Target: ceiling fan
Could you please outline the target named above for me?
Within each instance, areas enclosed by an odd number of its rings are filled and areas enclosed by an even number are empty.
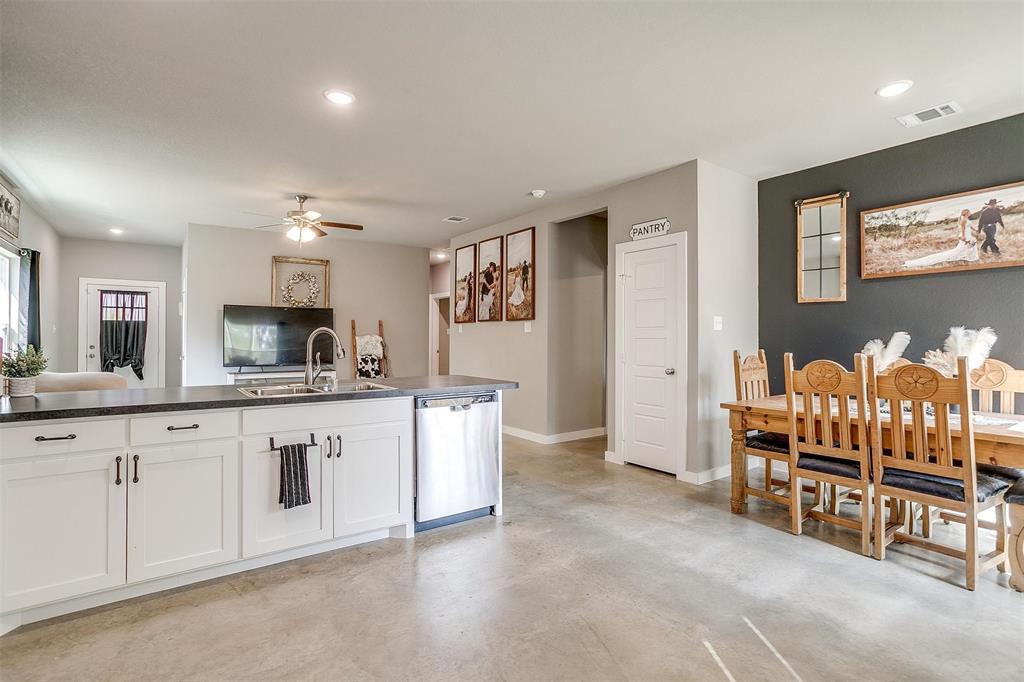
[[[304,203],[309,199],[308,195],[298,194],[293,195],[298,204],[298,210],[291,210],[277,223],[258,226],[253,229],[262,229],[285,226],[289,228],[286,234],[288,238],[301,244],[327,235],[323,228],[340,228],[360,231],[364,229],[363,225],[344,223],[322,220],[320,212],[304,209]]]

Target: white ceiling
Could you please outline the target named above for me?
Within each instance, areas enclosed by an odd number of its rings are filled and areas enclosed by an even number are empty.
[[[545,187],[548,203],[590,192],[698,157],[761,179],[1024,111],[1024,3],[720,3],[716,4],[554,3],[113,3],[4,1],[3,5],[0,163],[29,199],[63,234],[107,238],[110,226],[122,227],[125,240],[180,244],[188,222],[244,227],[271,221],[244,211],[278,215],[293,207],[288,195],[301,191],[318,198],[307,205],[333,220],[366,224],[365,233],[335,236],[437,247],[450,237],[536,208],[527,191]],[[893,118],[954,98],[966,113],[908,131]],[[917,83],[905,96],[882,100],[872,92],[886,82],[906,77]],[[332,107],[320,95],[328,87],[351,90],[359,99],[349,110]],[[458,226],[439,221],[451,213],[472,219]]]

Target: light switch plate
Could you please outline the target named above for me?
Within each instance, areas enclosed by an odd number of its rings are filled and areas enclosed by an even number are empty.
[[[532,331],[532,322],[528,321],[524,323],[524,332],[527,333],[531,333]]]
[[[719,331],[723,330],[723,316],[713,316],[713,331]]]

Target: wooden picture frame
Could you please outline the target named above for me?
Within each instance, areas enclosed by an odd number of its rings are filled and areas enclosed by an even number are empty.
[[[504,269],[506,294],[504,298],[505,321],[528,321],[536,319],[536,267],[535,226],[505,234],[505,264]],[[518,287],[522,294],[517,294],[517,278],[519,282]]]
[[[330,308],[330,275],[331,265],[329,260],[279,256],[273,256],[272,261],[271,286],[271,306],[280,307],[307,307]],[[316,296],[313,305],[299,305],[289,304],[286,300],[288,285],[292,284],[293,295],[301,296],[303,291],[294,291],[300,288],[305,292],[309,291],[308,286],[300,282],[293,282],[289,281],[299,273],[311,273],[320,286],[320,290]]]
[[[504,307],[503,264],[503,250],[504,240],[502,235],[478,242],[477,249],[478,260],[476,281],[478,285],[477,308],[477,322],[499,322],[503,320]]]
[[[910,276],[935,273],[1024,266],[1024,180],[977,189],[860,211],[861,263],[861,279],[870,279]],[[981,222],[981,218],[989,219],[990,214],[981,215],[993,202],[1002,224],[993,224],[990,236]],[[995,251],[987,244],[991,241],[999,251]]]
[[[476,243],[456,249],[453,266],[455,281],[453,293],[454,303],[454,322],[457,324],[472,323],[476,321],[476,311],[477,289],[475,285],[476,273]]]
[[[19,244],[20,230],[20,199],[4,184],[0,181],[0,237],[14,245]]]
[[[847,297],[847,228],[846,220],[848,192],[843,191],[832,194],[796,201],[797,242],[796,265],[798,303],[845,302]]]

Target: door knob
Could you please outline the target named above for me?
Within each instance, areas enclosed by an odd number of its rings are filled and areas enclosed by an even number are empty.
[[[674,375],[675,373],[675,369],[673,368],[667,368],[664,370],[666,375]]]

